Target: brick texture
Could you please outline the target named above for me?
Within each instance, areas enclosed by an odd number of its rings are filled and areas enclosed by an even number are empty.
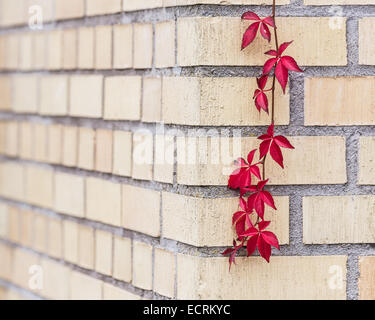
[[[337,196],[335,197],[306,197],[303,199],[304,225],[304,243],[310,244],[355,243],[375,243],[374,233],[375,223],[374,218],[375,204],[374,197],[370,196]]]
[[[177,263],[179,267],[177,287],[178,299],[185,299],[299,299],[316,299],[317,297],[325,299],[345,299],[346,262],[347,258],[343,256],[327,257],[322,256],[310,257],[273,257],[270,264],[256,257],[248,258],[237,258],[238,262],[229,274],[227,259],[221,258],[203,258],[179,254],[177,259]],[[240,277],[242,281],[234,281]]]
[[[277,211],[266,208],[265,219],[272,222],[269,228],[279,239],[281,250],[273,249],[269,265],[257,252],[247,259],[244,247],[229,271],[228,258],[220,255],[236,238],[231,215],[239,210],[238,191],[227,189],[228,177],[236,167],[234,161],[259,147],[259,139],[271,122],[271,114],[256,111],[253,95],[266,57],[264,53],[275,46],[273,27],[269,43],[258,34],[252,45],[240,51],[242,34],[252,22],[240,18],[241,10],[251,10],[264,16],[271,12],[273,0],[0,0],[0,299],[82,299],[102,300],[197,299],[261,300],[266,299],[374,299],[375,188],[374,79],[375,58],[373,0],[278,0],[276,11],[278,43],[294,40],[284,53],[294,57],[304,72],[292,72],[284,95],[276,81],[274,112],[275,134],[286,135],[296,150],[283,149],[284,170],[267,155],[264,176],[269,179],[266,189],[274,196]],[[30,286],[42,270],[43,288]],[[271,111],[272,76],[266,87]],[[258,150],[253,161],[259,161]]]

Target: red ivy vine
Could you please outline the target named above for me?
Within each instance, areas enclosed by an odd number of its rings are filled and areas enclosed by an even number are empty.
[[[276,79],[280,84],[284,94],[288,81],[290,71],[302,72],[294,58],[282,54],[293,41],[282,43],[279,47],[275,19],[275,0],[273,0],[272,15],[263,19],[253,12],[246,12],[240,17],[244,20],[255,21],[248,27],[243,36],[242,43],[242,50],[251,44],[256,37],[259,29],[262,37],[270,43],[271,37],[270,27],[274,29],[275,49],[266,52],[265,54],[272,57],[265,62],[262,75],[257,80],[257,88],[254,93],[255,106],[259,112],[263,111],[269,114],[269,104],[267,94],[271,91],[271,121],[266,134],[257,137],[262,141],[259,146],[259,160],[253,161],[257,149],[250,151],[246,161],[243,157],[236,161],[237,169],[229,176],[228,187],[232,189],[239,189],[240,193],[239,200],[239,210],[233,214],[232,222],[235,228],[237,239],[233,240],[233,247],[225,250],[222,254],[229,255],[229,268],[234,261],[239,249],[246,246],[248,256],[252,255],[256,249],[268,263],[271,255],[271,246],[279,249],[279,242],[275,234],[266,230],[271,222],[265,220],[265,204],[277,211],[272,194],[265,189],[269,180],[265,175],[265,168],[266,160],[268,153],[275,162],[284,168],[283,157],[281,148],[295,149],[285,136],[275,134],[274,119]],[[272,86],[266,90],[268,80],[272,78]],[[258,179],[258,184],[252,184],[252,176]],[[262,176],[259,167],[262,166]]]

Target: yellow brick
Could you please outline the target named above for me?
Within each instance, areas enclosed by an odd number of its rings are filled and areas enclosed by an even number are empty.
[[[151,133],[147,132],[140,131],[133,134],[133,146],[132,169],[132,176],[134,179],[145,180],[152,180],[153,151],[153,137]]]
[[[165,135],[155,135],[154,162],[154,180],[156,181],[168,183],[173,183],[174,165],[174,149],[175,151],[174,142],[174,137]]]
[[[107,275],[112,275],[112,245],[113,241],[112,234],[106,231],[96,230],[95,233],[95,270],[100,273]]]
[[[131,176],[132,152],[132,136],[131,132],[121,131],[114,131],[113,136],[114,141],[113,142],[113,173],[117,175],[126,176]]]
[[[122,191],[123,199],[122,197],[123,211],[123,226],[124,228],[140,232],[156,237],[160,236],[160,192],[136,187],[128,185],[123,185]]]
[[[76,69],[77,67],[77,30],[75,29],[67,29],[63,31],[62,43],[63,41],[62,48],[62,53],[63,69]]]
[[[134,24],[134,69],[142,69],[151,68],[152,66],[153,39],[153,28],[151,24]]]
[[[92,128],[80,127],[79,130],[79,134],[78,157],[78,167],[89,170],[94,170],[95,146],[95,132]]]
[[[169,297],[174,298],[175,277],[176,273],[175,258],[174,254],[168,251],[156,248],[155,250],[154,283],[154,290],[160,294]]]
[[[8,224],[9,222],[8,205],[7,205],[4,203],[0,203],[0,237],[6,239],[8,238],[9,230]]]
[[[19,124],[20,145],[19,148],[19,156],[24,159],[28,159],[29,160],[33,158],[33,133],[34,129],[32,124],[29,122],[23,122]]]
[[[164,3],[163,1],[165,7],[176,6],[192,5],[201,4],[209,4],[230,5],[263,5],[267,4],[268,5],[272,5],[272,0],[227,0],[224,2],[220,0],[164,0]],[[289,4],[291,0],[280,0],[276,2],[276,5],[280,5]],[[134,0],[132,1],[136,1],[138,0]]]
[[[163,22],[155,24],[155,64],[156,68],[160,68],[173,67],[175,64],[175,21],[166,21],[168,22]]]
[[[48,126],[44,124],[38,123],[34,125],[34,142],[33,146],[34,150],[34,158],[36,161],[45,162],[48,160],[48,153],[47,149],[48,143],[48,136],[47,134]]]
[[[375,157],[375,137],[360,137],[359,144],[360,147],[359,152],[359,171],[358,184],[365,185],[371,185],[375,184],[375,171],[374,167]]]
[[[30,75],[19,75],[14,77],[13,78],[13,91],[12,95],[13,97],[12,104],[12,108],[14,112],[23,113],[36,113],[38,109],[38,77]]]
[[[250,23],[246,20],[241,22],[241,18],[229,17],[186,17],[178,19],[178,65],[183,66],[206,65],[264,65],[264,52],[274,47],[273,38],[270,45],[259,36],[247,49],[241,51],[241,36]],[[285,53],[294,57],[300,65],[318,66],[347,65],[346,38],[346,18],[340,17],[333,19],[329,17],[300,17],[290,18],[277,18],[276,23],[279,31],[279,44],[294,39],[293,45]],[[306,31],[302,34],[295,31],[302,29]]]
[[[113,28],[113,67],[116,69],[120,69],[131,68],[133,65],[133,28],[131,24],[125,25],[115,25]]]
[[[235,235],[232,228],[232,216],[238,209],[238,198],[216,198],[212,199],[206,198],[191,197],[167,192],[162,192],[162,208],[163,226],[162,233],[164,237],[196,246],[231,246]],[[289,201],[288,197],[275,197],[275,204],[278,210],[266,208],[265,216],[267,220],[272,222],[269,229],[275,233],[279,240],[280,244],[289,244]]]
[[[375,112],[371,106],[375,103],[375,99],[371,94],[375,85],[375,77],[336,77],[334,78],[309,78],[305,80],[305,125],[373,125],[375,122]],[[321,102],[325,100],[324,107]],[[362,94],[354,94],[357,92]],[[355,104],[356,108],[352,108]]]
[[[64,220],[63,223],[63,247],[64,259],[67,261],[75,264],[78,263],[78,243],[79,237],[78,228],[78,224],[72,221],[68,220]]]
[[[78,29],[78,67],[81,69],[94,69],[94,45],[95,41],[94,28],[92,27],[82,27]]]
[[[265,112],[259,113],[254,104],[253,97],[254,92],[257,87],[255,78],[234,77],[228,78],[218,78],[178,77],[163,77],[163,119],[165,123],[170,123],[188,125],[239,125],[243,126],[252,125],[265,125],[270,123],[270,118]],[[279,85],[277,88],[277,106],[275,114],[275,123],[281,125],[285,125],[289,124],[289,94],[283,96]]]
[[[78,230],[78,264],[82,267],[88,269],[94,269],[95,250],[94,229],[83,225],[79,225]]]
[[[132,256],[131,239],[127,238],[123,238],[115,236],[114,239],[114,246],[113,269],[113,276],[114,278],[128,282],[131,282],[132,276],[131,272],[132,268],[132,262],[131,258]]]
[[[375,268],[374,270],[375,262],[375,257],[371,256],[366,257],[360,257],[359,262],[360,273],[359,282],[358,287],[359,285],[359,300],[375,300]]]
[[[96,26],[95,29],[95,69],[111,69],[112,65],[112,26]]]
[[[19,151],[18,143],[19,131],[18,126],[18,122],[12,122],[14,121],[10,122],[6,122],[5,133],[5,148],[4,152],[6,155],[14,157],[18,155],[18,149]]]
[[[61,163],[62,159],[62,146],[63,130],[63,126],[58,124],[54,124],[48,126],[48,162],[52,163],[57,164]]]
[[[20,213],[20,243],[24,246],[28,247],[32,247],[33,243],[34,235],[34,214],[32,211],[26,210],[22,210],[21,208]]]
[[[120,184],[115,183],[95,178],[86,178],[86,217],[90,219],[113,225],[117,226],[121,226],[121,188]]]
[[[23,249],[19,248],[15,248],[13,254],[13,263],[12,278],[12,282],[18,286],[33,291],[29,286],[30,276],[34,274],[34,277],[38,277],[35,272],[40,270],[39,260],[38,256]]]
[[[54,173],[51,169],[34,166],[26,166],[26,200],[28,203],[47,208],[52,208],[53,204],[53,193]]]
[[[33,47],[34,45],[33,58],[33,68],[37,70],[45,69],[47,65],[47,37],[46,32],[37,32],[39,33],[34,33],[34,42]]]
[[[133,0],[128,0],[123,2],[123,10],[126,11],[131,11],[142,10],[147,9],[158,8],[163,6],[163,0],[149,0],[145,1]]]
[[[54,1],[46,0],[26,0],[27,4],[26,5],[26,9],[27,17],[25,21],[29,20],[29,24],[33,25],[33,23],[35,23],[31,17],[36,13],[37,13],[41,12],[38,10],[42,9],[43,18],[43,22],[47,21],[51,21],[55,19]],[[38,6],[37,10],[32,7],[34,6]]]
[[[84,178],[79,176],[57,172],[56,171],[55,178],[55,199],[54,206],[55,210],[61,213],[79,217],[84,217]]]
[[[343,256],[326,256],[272,257],[269,264],[260,257],[236,258],[236,265],[232,265],[231,272],[228,272],[228,259],[220,257],[214,258],[196,257],[178,254],[177,259],[178,270],[177,275],[177,299],[230,299],[234,300],[247,299],[280,299],[291,300],[320,299],[329,300],[346,298],[346,266],[347,258]]]
[[[102,116],[102,90],[103,76],[97,75],[81,75],[77,76],[72,76],[70,80],[70,115],[75,116],[87,117],[92,118],[98,118]]]
[[[125,290],[123,290],[110,284],[104,282],[103,287],[103,299],[106,300],[139,300],[141,296],[138,296]]]
[[[46,259],[43,259],[41,264],[43,269],[43,288],[42,295],[50,299],[65,300],[69,299],[69,282],[70,272],[69,268],[54,261]]]
[[[84,0],[55,0],[55,6],[56,18],[57,20],[75,18],[79,18],[84,16]]]
[[[1,195],[7,198],[18,200],[24,200],[25,194],[25,188],[26,184],[25,177],[25,170],[24,166],[15,163],[9,162],[0,162],[0,191]]]
[[[72,270],[70,280],[70,299],[75,300],[102,300],[102,281],[99,280],[78,272]]]
[[[50,76],[46,77],[41,77],[41,92],[40,113],[48,115],[66,115],[68,111],[68,78],[65,76]]]
[[[365,65],[371,65],[375,64],[375,60],[374,56],[375,50],[375,44],[371,41],[371,37],[375,29],[373,25],[374,18],[361,18],[359,21],[359,63]],[[363,89],[361,92],[365,92]]]
[[[13,249],[9,246],[5,245],[4,243],[0,243],[0,252],[2,259],[2,263],[0,266],[0,276],[2,279],[9,280],[11,279],[13,268]]]
[[[162,78],[157,78],[145,77],[143,80],[143,86],[142,109],[142,122],[160,122],[161,118],[161,114]]]
[[[71,167],[76,166],[77,161],[78,143],[78,128],[76,127],[68,126],[64,126],[63,130],[62,145],[62,164],[66,166],[70,166]]]
[[[34,214],[34,229],[33,231],[35,236],[34,237],[34,242],[32,247],[36,250],[43,253],[47,252],[47,218],[45,215],[39,214]]]
[[[304,243],[309,244],[323,244],[346,243],[375,243],[375,197],[371,196],[336,196],[326,197],[323,196],[319,197],[303,197],[303,211]]]
[[[32,67],[32,39],[31,34],[22,34],[20,38],[20,51],[19,64],[19,68],[22,70],[30,70]]]
[[[332,136],[328,137],[307,136],[303,137],[288,137],[296,150],[283,149],[284,163],[284,170],[269,157],[266,163],[266,176],[271,178],[270,183],[279,185],[288,184],[337,184],[346,182],[345,138]],[[228,175],[232,172],[231,163],[240,156],[245,156],[251,150],[259,147],[259,140],[252,138],[232,138],[204,137],[199,139],[194,136],[189,137],[177,137],[177,180],[179,184],[196,185],[227,185]],[[330,161],[333,153],[336,161]]]
[[[5,154],[6,150],[6,132],[7,126],[6,121],[0,121],[0,152],[1,154]],[[20,128],[20,146],[19,155],[21,158],[22,147],[23,149],[22,140],[22,131],[21,131],[23,122],[19,124]]]
[[[113,77],[109,77],[105,79],[105,91],[104,114],[104,119],[111,120],[139,120],[141,115],[141,83],[142,81],[140,76],[117,76]]]
[[[133,277],[132,282],[134,286],[144,289],[148,290],[152,290],[152,267],[153,263],[152,252],[153,249],[151,245],[142,242],[134,241],[133,248]]]
[[[318,6],[327,5],[368,5],[375,4],[375,1],[371,0],[328,0],[330,1],[324,0],[304,0],[304,4],[307,5],[314,5]]]
[[[95,163],[95,168],[97,171],[109,173],[112,172],[112,167],[113,159],[112,161],[113,147],[113,134],[112,130],[100,129],[96,131],[96,140]]]
[[[0,79],[0,96],[2,97],[0,101],[0,110],[10,110],[11,108],[11,78],[7,76],[1,76]]]
[[[19,36],[9,35],[5,37],[5,63],[6,69],[17,69],[18,67],[18,63],[20,54],[19,49]]]
[[[342,184],[347,182],[346,165],[345,155],[346,151],[345,144],[345,138],[336,136],[322,137],[315,136],[306,137],[291,137],[290,140],[295,150],[283,149],[284,162],[285,166],[284,170],[270,159],[267,160],[266,169],[266,176],[271,177],[270,183],[275,185],[292,184]],[[309,168],[307,172],[306,168]],[[300,174],[302,171],[304,174]]]
[[[9,240],[15,243],[21,242],[20,241],[20,236],[21,228],[20,230],[21,224],[21,217],[20,210],[16,207],[8,207],[8,236]]]
[[[25,23],[27,20],[26,14],[27,12],[26,2],[23,0],[15,0],[13,1],[1,1],[0,3],[1,7],[0,8],[0,25],[2,26],[6,26],[17,25]]]
[[[50,218],[48,222],[48,228],[47,232],[48,242],[48,254],[53,257],[57,258],[61,258],[63,254],[62,250],[63,240],[62,235],[63,237],[63,227],[62,222],[60,219],[56,218]]]
[[[63,48],[62,46],[63,42],[62,35],[62,30],[56,30],[52,31],[47,32],[47,46],[48,44],[47,51],[47,65],[48,69],[57,70],[61,69],[62,67]]]
[[[100,0],[87,0],[86,3],[86,14],[90,16],[93,15],[98,15],[116,13],[121,11],[121,0],[108,0],[104,1]]]

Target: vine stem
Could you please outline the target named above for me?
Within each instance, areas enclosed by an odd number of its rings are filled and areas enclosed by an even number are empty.
[[[277,30],[275,18],[276,14],[276,0],[273,0],[272,13],[272,18],[274,22],[274,34],[276,51],[279,52],[279,48]],[[275,99],[276,77],[276,76],[274,72],[273,79],[272,87],[271,89],[272,93],[272,97],[271,116],[271,124],[274,123],[274,119]],[[263,180],[265,180],[265,166],[266,156],[265,156],[262,163],[262,167],[263,171],[262,174],[263,176]]]

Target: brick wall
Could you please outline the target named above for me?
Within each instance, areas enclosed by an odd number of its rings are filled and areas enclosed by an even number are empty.
[[[265,115],[259,116],[252,103],[252,92],[264,58],[262,54],[270,46],[259,40],[250,48],[240,52],[241,33],[247,25],[238,18],[248,7],[264,16],[270,13],[271,0],[228,0],[224,5],[217,0],[0,0],[0,298],[103,299],[294,299],[375,299],[374,243],[375,239],[375,76],[375,48],[373,36],[375,29],[375,0],[278,0],[277,19],[281,41],[295,39],[294,45],[288,50],[305,70],[304,74],[293,74],[286,97],[278,92],[275,118],[279,132],[289,137],[296,149],[285,153],[285,171],[270,163],[266,165],[279,211],[270,217],[281,244],[281,252],[275,251],[269,265],[259,257],[241,258],[228,274],[228,260],[219,253],[232,242],[231,216],[237,206],[236,194],[225,188],[232,161],[256,144],[255,138],[269,121]],[[41,12],[43,16],[42,29],[36,23]],[[201,137],[210,136],[202,145]]]

